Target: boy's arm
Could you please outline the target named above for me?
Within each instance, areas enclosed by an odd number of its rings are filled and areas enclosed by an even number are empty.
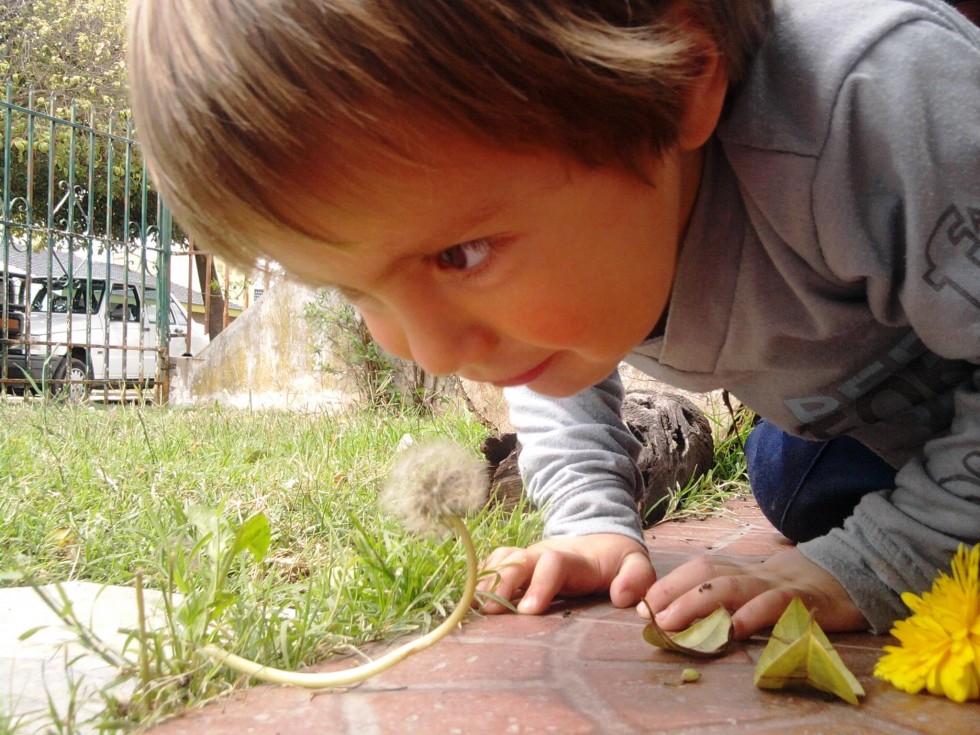
[[[958,544],[980,544],[980,370],[955,394],[956,412],[951,429],[925,445],[923,455],[908,462],[896,477],[896,488],[867,494],[841,528],[774,556],[759,565],[707,556],[686,563],[658,581],[647,594],[647,600],[662,628],[677,631],[722,605],[732,610],[737,637],[746,637],[761,628],[773,625],[792,598],[800,597],[813,612],[818,623],[828,631],[860,630],[870,625],[874,633],[887,633],[895,621],[909,614],[900,596],[905,591],[920,593],[929,588],[938,571],[947,571]]]
[[[885,324],[910,327],[934,355],[980,364],[980,39],[973,28],[961,33],[936,22],[907,22],[874,45],[853,68],[841,87],[814,185],[813,207],[816,229],[827,266],[841,278],[864,280],[868,309]],[[843,527],[752,567],[706,558],[684,565],[657,582],[647,597],[661,624],[671,630],[686,626],[709,605],[724,604],[735,610],[736,629],[742,637],[774,621],[793,596],[801,596],[828,630],[862,628],[862,616],[878,634],[887,632],[894,621],[908,614],[900,593],[927,590],[938,570],[946,570],[959,543],[980,543],[980,369],[952,393],[954,415],[950,427],[933,438],[899,472],[895,486],[865,496]],[[935,374],[919,376],[923,385],[942,385],[945,377],[937,366]],[[919,425],[928,422],[928,415],[911,415],[906,419]],[[895,397],[902,395],[903,382],[895,381]],[[697,593],[701,585],[711,593]]]
[[[618,533],[643,543],[642,530],[634,499],[641,494],[643,481],[635,462],[641,446],[619,418],[624,390],[617,371],[595,386],[569,397],[559,399],[539,395],[526,388],[506,389],[505,393],[510,409],[510,417],[521,443],[520,470],[527,483],[527,493],[536,506],[545,510],[545,537],[578,536],[597,533]]]
[[[495,550],[484,564],[498,573],[481,585],[508,600],[525,591],[518,610],[530,614],[544,612],[557,594],[575,596],[608,590],[613,603],[621,607],[636,604],[656,578],[643,539],[635,498],[642,488],[642,479],[634,461],[640,446],[619,417],[624,388],[616,372],[596,386],[565,399],[543,397],[523,387],[505,391],[522,446],[520,463],[530,499],[545,513],[544,540],[525,549],[507,547]],[[490,602],[483,608],[488,612],[501,612],[504,607]]]
[[[868,279],[868,306],[882,321],[908,324],[933,354],[980,364],[980,34],[956,34],[935,24],[921,22],[904,25],[863,60],[840,93],[830,160],[849,161],[844,201],[818,185],[825,195],[814,203],[829,226],[821,233],[832,266],[846,273],[848,268],[861,265],[836,238],[847,228],[861,228],[887,247],[879,276]],[[837,578],[877,632],[886,632],[894,620],[908,613],[898,595],[928,588],[938,569],[946,569],[959,543],[980,543],[980,369],[953,393],[953,419],[949,428],[925,444],[921,453],[899,471],[895,487],[865,497],[842,529],[800,546],[801,553]],[[832,171],[822,173],[830,183]]]

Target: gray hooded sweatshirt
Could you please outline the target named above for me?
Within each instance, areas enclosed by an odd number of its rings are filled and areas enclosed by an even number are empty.
[[[694,392],[724,388],[788,433],[815,440],[852,435],[900,470],[895,485],[866,495],[842,528],[800,545],[802,554],[838,578],[876,632],[907,614],[899,594],[928,588],[938,569],[946,569],[958,544],[980,541],[980,31],[947,5],[927,0],[776,0],[776,24],[754,61],[745,82],[730,93],[725,115],[707,148],[701,186],[682,245],[664,336],[638,345],[625,361],[660,380]],[[633,461],[638,446],[618,416],[623,387],[615,374],[597,386],[565,399],[546,398],[521,387],[506,392],[523,447],[522,468],[531,498],[546,509],[546,536],[614,532],[643,541],[635,504],[642,482]]]

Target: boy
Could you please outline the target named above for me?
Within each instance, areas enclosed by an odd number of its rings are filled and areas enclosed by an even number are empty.
[[[529,493],[548,508],[546,539],[526,549],[497,549],[486,562],[501,571],[496,591],[530,614],[545,611],[554,597],[608,590],[614,605],[633,605],[645,596],[664,628],[679,629],[722,603],[732,609],[739,637],[774,623],[792,597],[801,596],[826,630],[885,629],[906,613],[898,594],[925,588],[961,542],[980,542],[980,34],[960,14],[934,0],[647,0],[317,1],[136,0],[131,23],[132,103],[153,177],[184,228],[208,246],[242,262],[268,256],[310,283],[335,285],[353,301],[381,346],[435,373],[454,373],[506,387],[522,442]],[[693,391],[726,387],[765,418],[749,443],[754,489],[766,514],[799,545],[751,568],[704,557],[656,581],[632,499],[640,481],[631,458],[635,443],[618,418],[622,390],[614,368],[623,359],[662,379]]]

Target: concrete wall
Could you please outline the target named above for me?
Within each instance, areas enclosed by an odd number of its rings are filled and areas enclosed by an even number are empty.
[[[280,408],[296,410],[317,410],[338,408],[346,403],[346,394],[338,378],[316,367],[314,359],[310,326],[304,316],[304,307],[315,299],[315,291],[285,279],[278,279],[258,301],[233,322],[196,357],[175,359],[171,379],[169,401],[171,405],[189,405],[213,403],[242,408]]]

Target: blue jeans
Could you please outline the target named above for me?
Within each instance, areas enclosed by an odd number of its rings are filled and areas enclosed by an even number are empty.
[[[894,487],[896,470],[863,444],[850,437],[839,437],[826,442],[810,441],[789,435],[763,419],[752,430],[745,445],[749,478],[754,496],[762,512],[784,536],[795,542],[802,542],[825,534],[833,528],[841,526],[865,493]]]

